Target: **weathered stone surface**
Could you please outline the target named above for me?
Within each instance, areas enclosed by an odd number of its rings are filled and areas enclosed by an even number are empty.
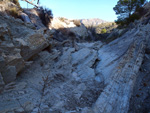
[[[48,44],[48,40],[45,39],[42,34],[37,34],[39,33],[32,35],[27,38],[26,41],[27,39],[26,44],[28,45],[22,46],[21,50],[21,54],[25,61],[26,60],[27,60],[34,55],[39,52],[43,49],[47,47],[48,47],[49,43]]]
[[[83,25],[79,26],[81,27],[74,26],[76,27],[70,27],[69,30],[73,32],[77,35],[83,38],[83,39],[87,36],[89,35],[87,30],[85,26]]]
[[[20,13],[20,15],[24,22],[29,23],[31,23],[31,21],[27,14],[23,13]]]
[[[59,46],[53,46],[51,51],[47,50],[40,52],[41,50],[49,45],[47,39],[49,39],[47,32],[48,31],[42,30],[35,31],[32,25],[30,26],[12,18],[2,16],[0,19],[0,30],[5,36],[0,38],[0,63],[1,67],[0,76],[0,88],[3,88],[4,84],[13,81],[16,77],[17,72],[20,71],[25,62],[31,57],[36,54],[38,54],[33,60],[29,67],[22,71],[15,82],[5,85],[3,92],[0,95],[0,112],[54,112],[69,113],[73,112],[82,113],[128,113],[130,99],[133,92],[133,88],[137,77],[139,69],[148,75],[150,70],[149,67],[150,63],[142,62],[144,56],[149,59],[149,53],[147,49],[145,55],[145,48],[149,48],[148,44],[150,39],[150,24],[145,25],[139,24],[134,28],[132,28],[120,37],[107,44],[99,42],[85,43],[77,43],[78,49],[71,46],[63,46],[56,42]],[[141,85],[146,87],[147,83]],[[5,22],[6,20],[6,24],[2,24]],[[146,96],[149,94],[149,90],[148,92]],[[55,41],[53,40],[53,45]]]
[[[21,71],[25,66],[25,62],[34,55],[36,54],[45,48],[49,46],[48,36],[45,35],[47,34],[41,31],[39,34],[39,31],[35,31],[33,26],[28,24],[23,23],[21,20],[17,20],[12,17],[6,16],[0,14],[0,71],[3,77],[5,83],[11,82],[11,81],[15,80],[17,73]],[[42,30],[44,30],[43,28]],[[7,72],[8,70],[8,74]]]
[[[116,68],[118,65],[121,59],[126,53],[129,47],[129,46],[133,44],[134,38],[137,34],[139,34],[139,30],[133,29],[131,31],[125,34],[121,37],[115,40],[107,45],[103,46],[98,52],[98,58],[100,61],[98,64],[98,66],[96,68],[97,73],[102,74],[105,80],[105,82],[109,82],[109,79],[108,78],[110,77],[113,70],[116,70]],[[132,36],[133,38],[132,38],[128,36]],[[127,46],[124,46],[125,45]]]
[[[124,54],[120,55],[122,56],[118,59],[113,61],[112,64],[110,59],[113,59],[107,57],[107,61],[108,61],[110,62],[106,65],[105,64],[102,65],[107,67],[104,68],[108,71],[110,72],[107,77],[110,79],[105,80],[108,84],[104,90],[101,94],[93,107],[93,111],[97,113],[116,113],[114,112],[123,113],[127,113],[129,108],[129,101],[132,94],[134,84],[138,74],[137,74],[142,63],[144,55],[144,51],[146,47],[146,43],[148,39],[149,41],[149,35],[146,36],[146,32],[148,32],[147,26],[145,26],[139,30],[136,30],[139,32],[136,32],[130,35],[130,40],[132,41],[128,47]],[[107,70],[108,69],[107,65],[110,66],[110,65],[113,66],[114,61],[116,62],[118,60],[118,64],[111,70]],[[104,78],[106,79],[105,76],[108,73],[104,73],[102,69],[102,73],[104,74]],[[121,37],[120,39],[117,44],[118,46],[120,42],[121,44]],[[125,36],[129,36],[128,33],[132,33],[133,32],[128,32]],[[124,50],[121,46],[121,50],[119,51]],[[126,37],[126,42],[128,39],[128,37]],[[101,60],[105,59],[101,57]],[[115,41],[110,44],[112,45]],[[113,53],[113,49],[111,49],[112,51]],[[131,39],[133,38],[134,40]]]
[[[5,60],[1,55],[0,58],[0,71],[2,71],[2,70],[5,65]]]
[[[1,72],[3,77],[4,82],[7,83],[14,81],[16,78],[16,73],[17,75],[16,68],[15,66],[7,66],[9,67],[5,67],[5,69]]]
[[[43,24],[40,18],[38,13],[39,13],[37,9],[24,9],[25,14],[27,14],[30,20],[35,26],[37,29],[46,28]]]
[[[89,55],[91,51],[90,50],[85,48],[86,49],[82,49],[77,52],[73,53],[72,56],[72,64],[74,65],[81,64],[82,60],[83,62],[85,58],[86,59]]]
[[[3,80],[3,78],[0,72],[0,93],[2,91],[5,84]]]

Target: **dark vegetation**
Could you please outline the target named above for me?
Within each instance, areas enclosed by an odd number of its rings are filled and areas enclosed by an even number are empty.
[[[47,27],[49,27],[49,23],[50,25],[52,18],[53,20],[53,15],[51,10],[47,8],[40,7],[39,10],[39,16],[43,24]]]
[[[116,13],[118,16],[116,22],[119,26],[124,26],[128,25],[132,22],[134,22],[134,21],[139,19],[143,16],[145,11],[144,10],[142,7],[146,2],[146,0],[120,0],[116,3],[118,4],[113,8]]]

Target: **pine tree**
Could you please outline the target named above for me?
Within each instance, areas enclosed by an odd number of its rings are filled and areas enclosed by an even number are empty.
[[[118,18],[118,20],[124,20],[126,18],[130,18],[131,15],[139,8],[147,1],[145,0],[120,0],[116,3],[118,4],[112,9],[117,13],[115,14],[119,15]]]

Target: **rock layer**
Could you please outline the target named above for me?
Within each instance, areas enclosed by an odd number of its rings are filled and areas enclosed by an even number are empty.
[[[14,81],[16,78],[17,73],[19,73],[25,66],[26,61],[34,55],[36,54],[45,48],[49,46],[49,43],[47,39],[49,37],[45,37],[45,34],[42,34],[37,31],[34,30],[34,26],[27,24],[26,24],[20,20],[19,19],[17,20],[12,17],[1,15],[0,16],[0,71],[2,78],[1,76],[1,81],[3,81],[6,83],[8,83]],[[3,84],[3,82],[0,83],[1,84]]]
[[[121,36],[108,44],[105,44],[99,41],[95,42],[83,43],[85,42],[80,43],[75,40],[68,39],[68,43],[74,43],[75,46],[71,46],[63,44],[67,42],[59,42],[55,40],[52,40],[53,47],[50,51],[49,45],[49,41],[53,34],[53,30],[47,30],[40,26],[38,27],[43,29],[36,30],[34,26],[8,16],[4,16],[0,14],[0,92],[1,90],[0,99],[0,112],[4,113],[11,112],[19,112],[46,113],[50,112],[58,113],[56,112],[69,113],[75,112],[82,113],[127,113],[129,109],[130,99],[132,95],[135,82],[139,74],[139,69],[144,70],[149,70],[148,68],[142,69],[144,64],[149,66],[149,63],[145,63],[141,66],[144,56],[148,58],[150,37],[150,25],[147,18],[143,23],[141,18],[138,24],[131,28]],[[34,17],[31,19],[32,23],[36,16],[35,11],[28,17]],[[32,61],[27,61],[32,57]],[[22,69],[27,65],[28,65],[23,71]],[[77,27],[74,29],[76,33]],[[16,75],[20,73],[18,78]]]

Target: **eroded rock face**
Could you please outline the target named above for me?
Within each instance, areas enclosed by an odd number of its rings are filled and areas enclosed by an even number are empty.
[[[22,21],[0,15],[0,93],[0,112],[30,112],[34,113],[43,112],[47,113],[51,112],[58,113],[56,112],[69,113],[75,112],[82,113],[128,113],[129,105],[131,109],[134,102],[132,99],[130,104],[130,99],[132,95],[135,82],[139,74],[139,70],[145,70],[149,73],[149,63],[142,63],[144,56],[149,60],[150,24],[144,25],[140,23],[134,28],[132,28],[123,35],[117,39],[108,44],[104,44],[101,42],[79,43],[75,42],[76,47],[74,46],[63,46],[55,40],[52,41],[53,47],[50,52],[48,48],[44,51],[40,51],[50,45],[48,41],[53,32],[45,29],[35,30],[33,25],[23,23]],[[17,73],[21,71],[27,64],[31,65],[20,73],[20,76],[16,78]],[[37,53],[36,57],[33,57],[33,62],[27,62],[27,60]],[[131,110],[129,112],[138,111],[137,110]]]
[[[23,23],[21,20],[17,20],[12,17],[1,15],[0,16],[0,72],[3,79],[1,79],[1,83],[0,84],[7,83],[14,81],[16,78],[17,73],[21,71],[25,66],[26,61],[34,55],[36,54],[45,48],[49,46],[48,36],[45,34],[41,32],[34,30],[34,26],[27,24]]]
[[[28,108],[30,109],[25,108],[25,111],[32,112],[30,111],[35,111],[39,112],[39,110],[42,112],[67,112],[76,111],[80,112],[83,108],[92,106],[92,105],[96,100],[104,87],[103,81],[96,81],[95,78],[97,78],[94,67],[96,59],[98,57],[96,49],[91,49],[91,48],[90,43],[86,43],[81,46],[79,44],[79,50],[75,52],[75,48],[64,47],[62,53],[54,48],[51,53],[46,51],[40,52],[38,56],[34,59],[34,63],[26,70],[24,70],[20,75],[22,79],[22,76],[24,81],[17,80],[14,84],[9,84],[5,86],[5,91],[1,94],[0,98],[4,98],[4,96],[9,96],[6,94],[10,91],[14,92],[14,94],[16,90],[18,92],[15,96],[13,101],[10,96],[11,102],[15,102],[17,97],[19,103],[23,106],[27,106],[25,103],[29,102],[33,107]],[[19,104],[14,104],[13,106],[2,106],[10,103],[4,99],[3,99],[4,104],[0,104],[0,111],[7,112],[7,111],[14,111],[22,109]],[[26,84],[26,86],[22,86],[22,84]],[[93,43],[92,45],[99,45]],[[24,100],[19,100],[22,98]]]
[[[21,11],[20,15],[24,22],[29,23],[31,23],[31,21],[28,15],[22,12]]]
[[[34,63],[20,74],[21,78],[12,83],[5,85],[5,90],[1,93],[0,98],[2,102],[0,105],[0,112],[6,112],[11,111],[18,112],[18,111],[22,112],[26,111],[27,112],[60,112],[64,113],[68,112],[95,113],[127,113],[129,108],[129,104],[135,82],[138,75],[139,67],[140,69],[142,63],[146,46],[149,39],[149,29],[150,25],[149,24],[145,26],[140,25],[140,27],[136,29],[129,31],[121,37],[106,45],[100,42],[86,43],[76,43],[78,50],[73,47],[62,47],[60,51],[60,49],[52,48],[51,52],[45,51],[41,52],[33,59]],[[27,42],[22,39],[21,40],[17,39],[22,45],[26,46]],[[5,80],[4,76],[0,76],[0,81]],[[5,82],[1,82],[0,86],[4,87]],[[1,57],[0,61],[3,62],[5,58]],[[37,45],[37,41],[31,45]],[[31,49],[34,49],[34,46],[31,46]],[[5,63],[1,63],[1,65],[6,65]],[[11,103],[17,103],[12,105]],[[30,44],[32,41],[30,39]],[[8,100],[5,99],[6,96]],[[9,106],[4,106],[7,104]]]
[[[38,13],[39,13],[37,9],[24,9],[24,13],[27,15],[22,16],[27,18],[27,16],[28,16],[31,22],[37,29],[46,28],[43,24],[40,18]],[[27,23],[29,21],[28,19]],[[25,19],[25,18],[24,17],[24,19]]]

